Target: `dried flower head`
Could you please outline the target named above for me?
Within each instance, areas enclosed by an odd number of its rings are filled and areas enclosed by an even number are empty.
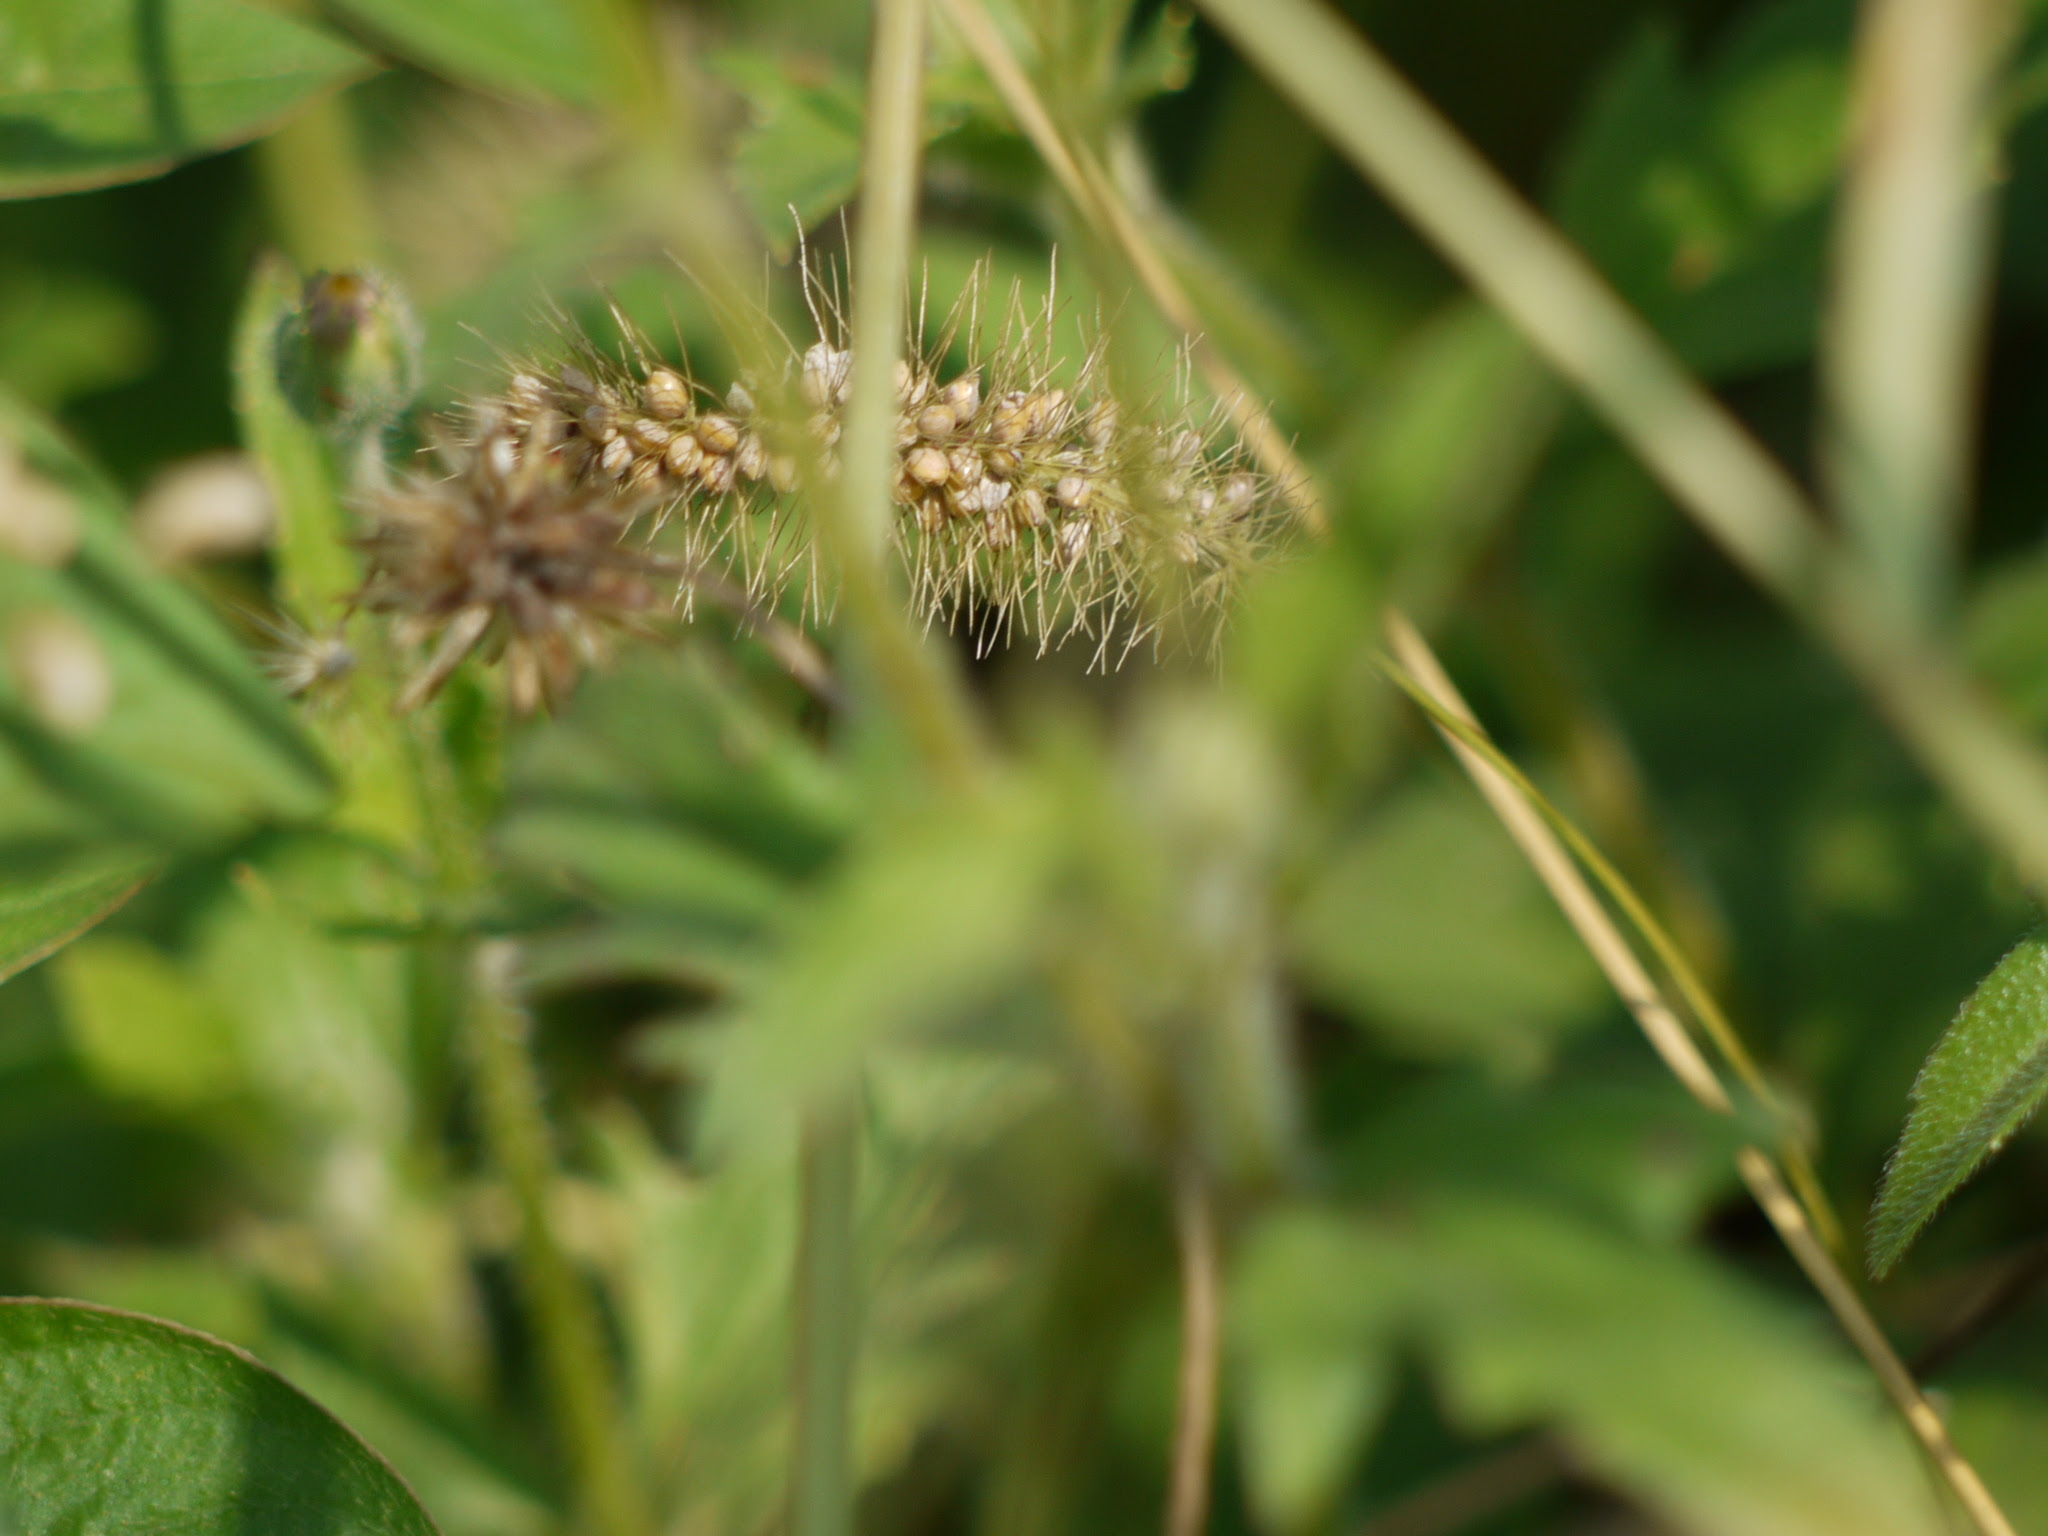
[[[620,541],[645,506],[616,488],[574,473],[534,423],[519,429],[500,419],[485,422],[471,440],[440,445],[445,477],[415,475],[369,494],[363,507],[370,572],[356,600],[367,609],[397,615],[400,643],[432,648],[399,697],[398,708],[410,709],[431,698],[462,659],[481,646],[504,655],[514,707],[526,713],[565,690],[580,669],[603,653],[606,631],[666,604],[653,579],[657,564]]]

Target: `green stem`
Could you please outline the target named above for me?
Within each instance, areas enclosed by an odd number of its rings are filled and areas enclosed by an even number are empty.
[[[259,171],[278,242],[304,271],[337,270],[375,265],[382,258],[382,238],[373,196],[362,163],[356,127],[343,94],[336,93],[313,104],[260,142],[257,149]]]
[[[851,1409],[858,1341],[859,1293],[855,1249],[855,1207],[858,1153],[857,1124],[850,1108],[843,1104],[818,1113],[804,1131],[801,1153],[801,1222],[796,1285],[794,1454],[791,1459],[790,1530],[793,1536],[852,1536],[856,1493],[851,1459]]]
[[[1174,1177],[1175,1229],[1180,1256],[1182,1309],[1176,1419],[1164,1536],[1199,1536],[1207,1528],[1217,1419],[1222,1327],[1221,1270],[1213,1200],[1207,1177],[1194,1151],[1183,1153]]]
[[[958,677],[915,633],[891,587],[885,557],[893,523],[894,432],[898,407],[893,373],[902,349],[922,138],[925,34],[923,0],[878,0],[868,94],[868,129],[863,155],[863,190],[853,269],[853,334],[855,358],[844,435],[844,467],[836,495],[827,487],[816,497],[818,532],[835,565],[851,636],[891,708],[911,733],[923,757],[940,780],[958,788],[975,778],[983,750]]]
[[[1836,259],[1820,363],[1829,406],[1824,455],[1832,496],[1846,532],[1901,615],[1930,625],[1947,605],[1957,539],[1971,481],[1970,448],[1983,324],[1989,305],[1992,196],[1983,138],[1992,127],[1991,84],[1999,46],[2012,32],[2006,0],[1866,0],[1857,52],[1853,145],[1836,223]]]
[[[651,1536],[655,1525],[633,1466],[625,1417],[609,1365],[610,1352],[592,1296],[565,1253],[553,1223],[549,1202],[555,1167],[539,1077],[530,1052],[530,1021],[514,998],[515,945],[499,939],[477,946],[470,982],[468,1044],[488,1153],[508,1183],[519,1216],[518,1271],[560,1432],[571,1461],[582,1523],[595,1536]]]
[[[1382,657],[1382,671],[1417,703],[1443,732],[1486,762],[1534,808],[1621,910],[1671,978],[1691,1014],[1753,1096],[1774,1119],[1780,1131],[1780,1151],[1818,1229],[1837,1252],[1843,1247],[1841,1228],[1792,1117],[1783,1108],[1742,1039],[1681,948],[1637,892],[1587,836],[1494,743],[1482,727],[1460,715],[1397,662]],[[1728,1103],[1709,1100],[1707,1105],[1724,1113],[1733,1108]]]

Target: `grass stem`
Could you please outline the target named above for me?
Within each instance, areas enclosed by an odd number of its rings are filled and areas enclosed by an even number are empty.
[[[819,538],[835,564],[850,637],[892,711],[909,731],[921,755],[942,782],[960,788],[976,777],[983,751],[959,678],[914,632],[892,591],[884,556],[893,524],[894,435],[897,406],[894,372],[902,353],[923,131],[925,0],[877,0],[868,92],[869,111],[862,163],[862,199],[853,260],[853,365],[843,440],[844,469],[835,495],[828,486],[815,500]]]
[[[1388,624],[1390,642],[1409,677],[1401,683],[1426,707],[1444,737],[1524,852],[1673,1073],[1706,1107],[1732,1113],[1732,1103],[1677,1017],[1560,842],[1551,823],[1558,823],[1582,858],[1588,858],[1646,936],[1663,932],[1602,857],[1484,737],[1468,707],[1415,630],[1397,615]],[[1832,1214],[1805,1154],[1788,1133],[1784,1147],[1808,1205],[1795,1201],[1770,1157],[1752,1146],[1741,1149],[1737,1165],[1755,1197],[1853,1343],[1865,1357],[1912,1430],[1985,1536],[2012,1536],[2012,1529],[1972,1466],[1964,1459],[1841,1269],[1807,1209],[1832,1226]],[[1732,1028],[1665,936],[1659,949],[1669,948],[1679,968],[1718,1025],[1716,1040],[1741,1052],[1732,1058],[1745,1082],[1768,1108],[1775,1102]]]
[[[555,1164],[539,1078],[529,1049],[530,1021],[515,997],[516,946],[496,939],[476,948],[469,983],[467,1042],[488,1153],[507,1183],[519,1215],[518,1272],[554,1410],[575,1481],[580,1518],[592,1536],[652,1536],[654,1524],[630,1455],[631,1438],[609,1363],[611,1355],[592,1297],[567,1257],[553,1223],[550,1200]]]
[[[1856,54],[1851,151],[1836,223],[1836,259],[1820,362],[1829,408],[1824,460],[1843,527],[1905,620],[1930,626],[1948,600],[1960,522],[1968,499],[1981,336],[1989,297],[1991,190],[1982,148],[1990,124],[1992,64],[2009,26],[2004,0],[1866,0]]]
[[[1982,702],[1952,660],[1932,650],[1860,556],[1827,534],[1802,490],[1555,229],[1525,202],[1353,28],[1315,0],[1201,0],[1201,8],[1600,412],[1651,472],[1740,565],[1833,647],[1921,763],[1983,834],[2031,883],[2048,884],[2048,760]]]
[[[1180,1258],[1182,1310],[1176,1420],[1164,1536],[1200,1536],[1207,1526],[1217,1420],[1222,1322],[1221,1268],[1212,1192],[1205,1172],[1192,1154],[1183,1157],[1174,1180],[1175,1229]]]
[[[1976,1472],[1955,1445],[1943,1423],[1833,1257],[1811,1227],[1768,1156],[1753,1145],[1738,1152],[1738,1167],[1756,1200],[1816,1290],[1820,1292],[1958,1498],[1982,1536],[2016,1536],[2015,1530]]]
[[[856,1492],[850,1443],[860,1307],[855,1236],[859,1128],[850,1107],[840,1105],[819,1113],[804,1130],[801,1151],[801,1224],[797,1270],[795,1357],[796,1408],[790,1494],[791,1536],[852,1536]]]

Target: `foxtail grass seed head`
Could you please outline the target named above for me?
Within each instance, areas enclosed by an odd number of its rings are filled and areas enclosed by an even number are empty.
[[[855,358],[822,315],[820,339],[790,353],[780,380],[730,380],[721,391],[658,359],[635,331],[624,329],[624,363],[579,336],[557,358],[517,364],[498,393],[471,403],[466,422],[444,424],[446,479],[414,478],[372,499],[365,606],[399,615],[402,632],[427,648],[402,703],[422,702],[472,649],[503,644],[515,701],[527,708],[564,687],[610,625],[656,606],[653,583],[668,577],[664,606],[691,607],[691,572],[728,575],[755,604],[773,605],[795,584],[812,614],[830,607],[802,502],[806,478],[834,479]],[[895,366],[894,536],[926,623],[971,624],[982,645],[1024,634],[1042,651],[1080,635],[1104,665],[1165,634],[1211,634],[1240,574],[1273,547],[1287,521],[1271,483],[1256,471],[1217,409],[1196,411],[1182,391],[1164,407],[1115,397],[1101,339],[1063,376],[1052,354],[1052,311],[1029,321],[1017,301],[993,345],[957,313],[934,347],[914,346]],[[973,365],[946,377],[941,361],[962,338]],[[960,313],[980,312],[977,290]]]

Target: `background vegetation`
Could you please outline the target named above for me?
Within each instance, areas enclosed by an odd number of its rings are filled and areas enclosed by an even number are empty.
[[[2048,1072],[2035,949],[1964,1016],[1872,1250],[1864,1234],[1916,1071],[1960,1003],[2035,922],[2048,870],[2048,38],[2031,7],[1850,0],[1353,4],[1350,18],[1500,172],[1494,184],[1297,0],[1214,0],[1200,14],[1125,0],[946,0],[925,44],[848,0],[5,0],[0,4],[0,1290],[120,1306],[241,1344],[358,1430],[409,1482],[446,1536],[984,1531],[1873,1533],[2048,1528],[2048,1154],[2018,1128]],[[984,611],[920,644],[921,617],[873,581],[881,503],[849,448],[849,495],[819,497],[828,622],[790,592],[845,686],[820,702],[731,613],[625,645],[551,716],[512,715],[483,657],[402,720],[388,707],[408,663],[380,620],[340,631],[357,666],[290,701],[259,664],[341,625],[361,574],[349,520],[434,412],[504,390],[509,360],[620,346],[620,318],[720,392],[758,366],[752,318],[811,340],[795,252],[831,287],[850,262],[908,286],[934,317],[967,291],[1042,312],[1070,371],[1093,333],[1134,413],[1269,407],[1241,424],[1301,527],[1236,592],[1217,652],[1171,643],[1093,667],[1085,641],[1045,653],[974,643]],[[1533,803],[1490,767],[1409,621],[1428,635],[1502,752],[1613,862],[1574,932],[1531,863]],[[304,336],[300,273],[368,268],[381,276],[308,404],[279,354]],[[925,59],[921,103],[867,86],[872,32]],[[1647,340],[1509,192],[1536,205],[1670,349]],[[1881,1285],[1859,1277],[1999,1153]],[[892,336],[893,281],[853,285],[850,319]],[[1866,1334],[1850,1274],[1939,1420]],[[919,210],[907,253],[886,178],[915,174]]]

